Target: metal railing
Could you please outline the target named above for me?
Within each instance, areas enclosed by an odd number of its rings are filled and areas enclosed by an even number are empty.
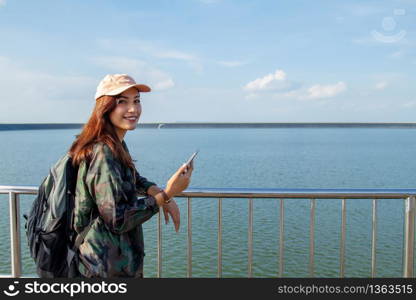
[[[243,198],[248,199],[248,258],[247,262],[248,277],[252,277],[253,263],[253,198],[271,198],[280,200],[279,227],[279,269],[277,275],[282,278],[284,274],[284,248],[285,242],[284,217],[284,207],[285,199],[310,199],[311,203],[310,209],[309,246],[309,275],[314,278],[315,219],[316,199],[341,199],[341,216],[340,259],[339,276],[344,278],[345,272],[346,222],[346,199],[372,199],[372,232],[371,273],[372,277],[376,276],[377,213],[377,204],[379,199],[403,199],[405,203],[404,216],[403,277],[414,277],[414,254],[416,189],[238,189],[201,188],[187,190],[176,196],[187,198],[187,208],[188,212],[187,223],[187,276],[192,278],[192,198],[218,198],[218,259],[217,276],[222,278],[222,198]],[[19,194],[37,194],[37,187],[27,186],[0,186],[0,194],[9,194],[11,249],[11,261],[12,273],[7,277],[21,277],[20,221]],[[157,266],[157,276],[162,278],[162,250],[161,213],[158,217]]]

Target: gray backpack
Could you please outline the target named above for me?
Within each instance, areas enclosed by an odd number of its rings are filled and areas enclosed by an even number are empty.
[[[57,161],[39,187],[39,190],[28,215],[23,215],[26,219],[25,227],[30,253],[35,262],[38,276],[46,278],[65,277],[79,277],[77,249],[82,242],[89,228],[88,226],[79,236],[73,228],[73,211],[75,199],[75,191],[77,175],[78,170],[72,166],[72,158],[67,154]]]

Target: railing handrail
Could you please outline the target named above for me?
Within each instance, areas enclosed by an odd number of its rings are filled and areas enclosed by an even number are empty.
[[[404,199],[412,196],[416,196],[416,189],[406,188],[356,188],[352,189],[342,188],[334,188],[330,189],[324,188],[281,188],[277,189],[265,188],[190,188],[175,196],[178,197],[192,197],[215,198],[223,197],[230,198],[305,198],[328,199],[342,199],[346,198],[351,199]],[[0,185],[0,194],[7,194],[11,192],[22,194],[37,194],[38,190],[38,186]]]
[[[185,191],[175,197],[186,197],[188,201],[188,249],[187,253],[188,259],[188,277],[192,277],[192,231],[191,198],[218,198],[218,277],[222,277],[222,203],[223,198],[245,198],[249,200],[248,227],[248,277],[252,277],[253,235],[253,198],[269,198],[280,199],[279,244],[279,276],[282,277],[284,272],[284,201],[291,198],[304,199],[309,198],[311,202],[310,219],[310,251],[309,270],[310,276],[314,277],[314,257],[315,199],[342,199],[341,216],[340,261],[340,277],[344,277],[345,267],[346,214],[346,199],[372,199],[373,203],[372,218],[372,261],[371,274],[374,278],[376,274],[376,250],[377,214],[377,199],[405,199],[403,251],[403,277],[414,277],[414,247],[416,200],[416,189],[371,189],[367,188],[351,189],[324,189],[320,188],[294,189],[224,188],[192,188]],[[38,186],[0,185],[0,194],[8,194],[9,198],[12,268],[12,277],[21,277],[20,225],[19,195],[24,194],[36,195],[38,191]],[[158,218],[158,277],[162,277],[162,250],[161,217],[159,213]]]

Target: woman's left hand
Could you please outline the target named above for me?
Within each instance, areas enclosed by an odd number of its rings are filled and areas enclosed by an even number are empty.
[[[165,223],[168,224],[169,220],[169,215],[171,217],[175,227],[175,231],[177,232],[179,231],[180,223],[180,212],[178,207],[174,199],[170,199],[172,200],[168,203],[163,205],[163,210],[165,219]]]

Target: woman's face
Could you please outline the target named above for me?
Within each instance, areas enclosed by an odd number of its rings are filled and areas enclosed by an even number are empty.
[[[111,121],[113,125],[120,140],[123,140],[125,133],[129,130],[133,130],[136,128],[141,112],[140,95],[136,88],[132,87],[117,96],[116,105],[112,112],[109,115]]]

